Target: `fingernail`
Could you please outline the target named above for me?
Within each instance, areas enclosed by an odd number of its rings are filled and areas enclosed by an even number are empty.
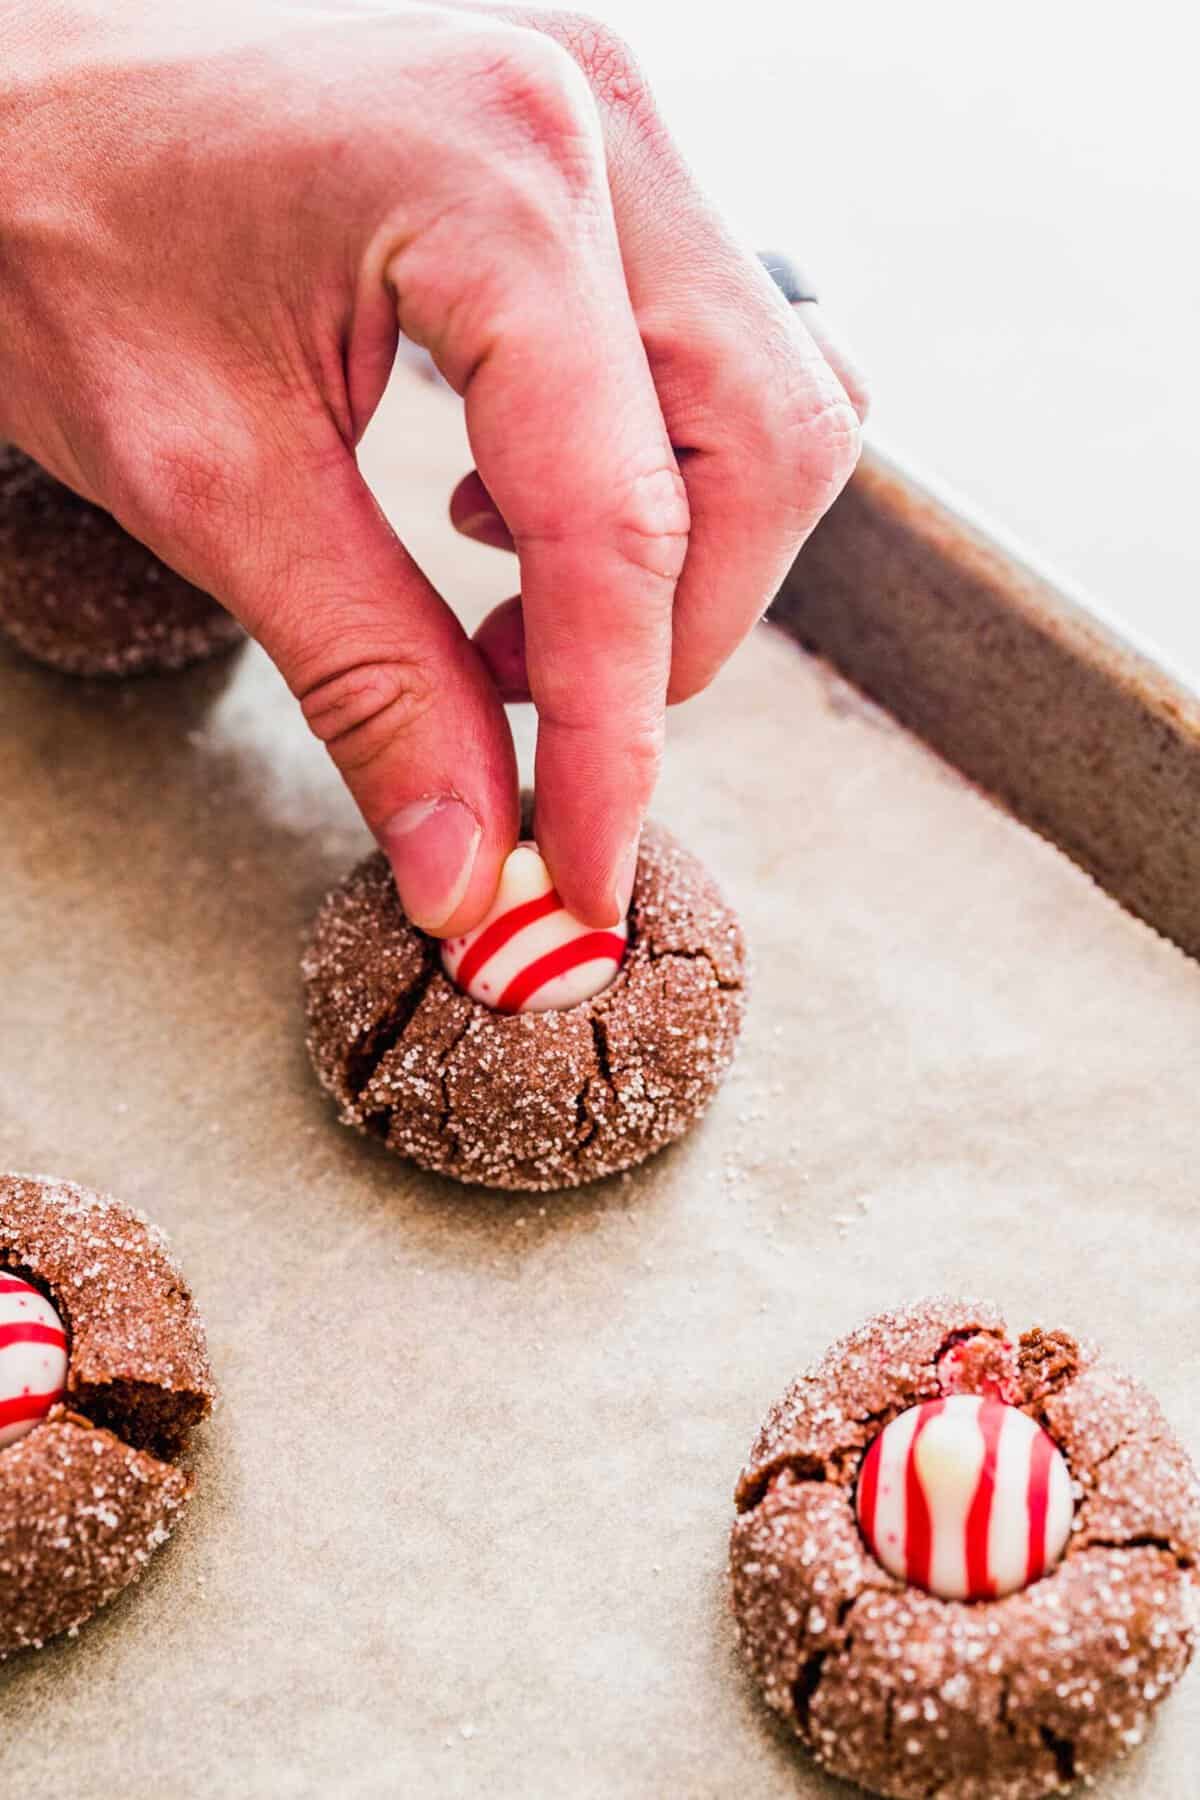
[[[467,537],[486,540],[500,534],[507,535],[507,528],[498,512],[491,510],[481,510],[458,522],[457,528],[459,532]]]
[[[469,885],[483,833],[472,810],[454,796],[440,795],[420,799],[396,813],[377,834],[390,862],[403,908],[409,919],[420,928],[435,933],[457,910]]]
[[[637,870],[640,847],[640,834],[626,849],[619,864],[615,884],[615,892],[618,911],[616,923],[620,923],[627,915],[631,901]]]

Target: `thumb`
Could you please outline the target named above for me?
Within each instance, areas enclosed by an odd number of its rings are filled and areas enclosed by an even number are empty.
[[[480,657],[452,612],[399,542],[346,449],[310,473],[294,466],[264,485],[254,517],[262,524],[226,573],[227,603],[267,651],[301,704],[310,728],[324,742],[371,830],[390,860],[404,911],[415,924],[437,935],[454,935],[477,925],[494,898],[502,862],[517,840],[519,822],[516,759],[502,704]]]

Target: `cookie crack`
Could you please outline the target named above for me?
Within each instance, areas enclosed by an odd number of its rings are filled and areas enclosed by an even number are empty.
[[[791,1478],[789,1485],[800,1485],[808,1483],[828,1483],[843,1485],[843,1479],[831,1471],[838,1466],[843,1453],[837,1450],[831,1458],[825,1459],[801,1452],[779,1457],[758,1473],[754,1486],[738,1500],[738,1510],[743,1515],[750,1515],[760,1506],[774,1483],[786,1476]]]
[[[75,1297],[68,1283],[45,1280],[36,1267],[36,1250],[30,1259],[10,1259],[0,1251],[0,1272],[15,1272],[57,1309],[67,1342],[67,1376],[63,1396],[47,1417],[53,1417],[60,1406],[64,1416],[93,1429],[106,1431],[126,1447],[149,1455],[166,1466],[175,1466],[175,1460],[186,1447],[190,1431],[206,1417],[212,1403],[188,1381],[174,1388],[167,1381],[145,1376],[105,1374],[98,1368],[92,1376],[80,1375],[77,1348],[82,1359],[85,1353],[77,1333],[72,1302]],[[165,1292],[168,1303],[180,1292],[177,1284],[172,1283]]]
[[[792,1686],[791,1695],[796,1727],[806,1741],[811,1738],[811,1710],[813,1699],[819,1686],[825,1664],[832,1653],[832,1649],[826,1648],[813,1653],[805,1660],[798,1678]]]
[[[890,1403],[884,1407],[855,1416],[847,1422],[852,1425],[868,1428],[876,1427],[881,1430],[896,1417],[910,1406],[918,1403],[919,1390],[915,1390],[913,1397]]]
[[[590,1114],[586,1100],[587,1090],[586,1086],[575,1095],[576,1131],[576,1140],[573,1155],[577,1159],[594,1138],[598,1129],[598,1121]]]
[[[649,940],[645,940],[644,947],[647,960],[654,964],[670,961],[693,963],[704,960],[712,971],[715,985],[721,992],[742,992],[745,984],[741,979],[732,980],[723,976],[711,951],[701,946],[693,950],[677,949],[659,949]]]
[[[1045,1410],[1051,1400],[1062,1396],[1084,1372],[1084,1364],[1078,1344],[1064,1332],[1047,1332],[1039,1329],[1022,1333],[1018,1343],[1018,1365],[1027,1390],[1024,1408],[1049,1431]]]
[[[161,1387],[151,1382],[120,1378],[107,1381],[84,1381],[68,1390],[65,1403],[69,1413],[86,1421],[93,1428],[105,1430],[131,1448],[148,1453],[170,1467],[186,1447],[192,1429],[204,1419],[208,1409],[200,1394]]]
[[[1091,1549],[1130,1550],[1141,1548],[1149,1548],[1169,1557],[1180,1569],[1189,1569],[1194,1566],[1192,1558],[1173,1544],[1170,1539],[1154,1533],[1138,1533],[1118,1538],[1082,1535],[1071,1544],[1071,1553],[1078,1554]]]
[[[601,1016],[593,1012],[589,1020],[596,1061],[596,1073],[589,1076],[575,1096],[577,1139],[573,1154],[577,1161],[600,1130],[601,1120],[588,1104],[588,1095],[594,1080],[599,1079],[607,1088],[612,1099],[616,1101],[616,1086],[611,1065],[606,1026]]]
[[[602,1018],[597,1015],[593,1015],[590,1022],[598,1070],[601,1078],[615,1095],[615,1087],[606,1027]]]
[[[1114,1443],[1109,1450],[1094,1460],[1090,1467],[1089,1474],[1094,1477],[1097,1471],[1114,1458],[1131,1440],[1132,1434],[1124,1434]]]
[[[436,1074],[441,1095],[440,1130],[448,1135],[454,1132],[452,1122],[453,1108],[448,1088],[449,1066],[455,1053],[470,1031],[474,1021],[474,1014],[469,1014],[465,1021],[446,1048],[438,1064]]]
[[[1088,1470],[1088,1475],[1093,1478],[1100,1469],[1123,1450],[1140,1435],[1135,1430],[1123,1434],[1107,1451],[1092,1462]],[[1162,1433],[1154,1433],[1142,1440],[1147,1451],[1162,1443]]]
[[[811,1653],[805,1660],[791,1690],[792,1705],[797,1728],[807,1741],[811,1741],[811,1709],[829,1659],[841,1660],[853,1646],[854,1636],[846,1627],[855,1608],[868,1594],[879,1590],[869,1586],[839,1602],[836,1615],[838,1631],[842,1634],[835,1642]]]
[[[996,1716],[998,1725],[1011,1737],[1016,1735],[1016,1729],[1011,1714],[1011,1697],[1012,1683],[1010,1678],[1006,1677],[1001,1680],[1000,1694]]]
[[[943,1337],[929,1364],[930,1373],[938,1376],[940,1364],[953,1349],[980,1338],[991,1338],[1002,1345],[1006,1341],[1004,1328],[984,1325],[973,1325],[968,1327],[958,1327],[946,1333]]]
[[[1038,1727],[1041,1741],[1054,1758],[1059,1782],[1069,1787],[1076,1779],[1076,1754],[1074,1741],[1054,1732],[1048,1725],[1043,1724]]]
[[[761,1504],[771,1484],[780,1474],[789,1473],[797,1482],[818,1481],[844,1486],[853,1482],[865,1447],[863,1442],[840,1443],[824,1458],[800,1451],[780,1456],[763,1469],[738,1506],[742,1513],[751,1513]],[[844,1424],[847,1430],[859,1429],[865,1432],[867,1441],[908,1407],[919,1402],[926,1390],[919,1381],[914,1381],[907,1392],[880,1408],[847,1417]],[[959,1344],[981,1337],[990,1337],[1003,1344],[1006,1335],[1003,1328],[980,1325],[952,1330],[944,1336],[923,1370],[940,1391],[940,1364],[949,1352]]]
[[[357,1105],[385,1058],[399,1044],[438,971],[431,955],[415,981],[395,998],[376,1023],[356,1040],[345,1059],[345,1083],[350,1100]]]
[[[35,1430],[48,1423],[62,1422],[107,1434],[126,1450],[131,1450],[153,1462],[161,1469],[182,1474],[190,1483],[191,1475],[180,1459],[188,1447],[189,1428],[174,1435],[161,1433],[151,1437],[141,1437],[116,1415],[108,1417],[96,1408],[94,1402],[71,1393],[39,1423]]]
[[[811,1452],[797,1451],[780,1455],[759,1472],[754,1484],[739,1501],[739,1511],[744,1514],[752,1513],[761,1504],[772,1484],[782,1476],[790,1476],[795,1485],[812,1482],[844,1487],[853,1484],[865,1447],[862,1442],[852,1441],[837,1445],[823,1457]],[[890,1406],[877,1412],[846,1420],[847,1427],[883,1425],[904,1410],[903,1406]]]

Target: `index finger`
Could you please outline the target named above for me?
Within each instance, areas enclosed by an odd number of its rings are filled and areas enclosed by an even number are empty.
[[[432,349],[447,378],[463,393],[474,460],[519,552],[529,688],[539,712],[536,790],[538,840],[566,906],[590,925],[610,924],[627,905],[640,829],[659,769],[671,656],[673,599],[687,544],[688,504],[627,291],[608,188],[600,126],[591,95],[571,60],[555,47],[574,117],[569,170],[553,167],[537,201],[474,236],[468,304],[439,306],[442,329]],[[404,321],[402,269],[396,277]]]
[[[515,323],[474,375],[466,393],[468,426],[478,466],[511,532],[519,558],[528,686],[539,713],[536,783],[538,839],[566,904],[590,924],[610,924],[625,908],[637,839],[658,772],[671,656],[673,601],[687,542],[688,505],[627,296],[614,236],[602,271],[591,254],[567,260],[553,284],[530,283]],[[539,376],[532,394],[525,374],[536,356]],[[543,302],[550,294],[561,304],[548,312]]]

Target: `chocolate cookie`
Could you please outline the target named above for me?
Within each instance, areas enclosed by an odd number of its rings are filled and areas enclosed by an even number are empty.
[[[17,1385],[9,1406],[26,1408],[24,1435],[0,1449],[0,1658],[77,1626],[140,1574],[152,1551],[165,1541],[192,1489],[192,1476],[174,1461],[192,1427],[211,1410],[213,1390],[201,1323],[160,1233],[132,1210],[69,1182],[0,1174],[0,1285],[34,1323],[0,1326],[0,1363],[20,1338],[40,1340],[53,1357],[55,1331],[41,1320],[57,1311],[67,1349],[65,1376],[50,1393],[29,1395],[27,1382]]]
[[[738,1484],[731,1547],[732,1596],[742,1647],[767,1700],[829,1771],[895,1800],[1027,1800],[1064,1790],[1143,1740],[1150,1714],[1184,1671],[1192,1654],[1197,1613],[1200,1499],[1195,1472],[1151,1395],[1063,1330],[1031,1330],[1012,1343],[995,1306],[937,1298],[874,1318],[837,1344],[791,1387],[767,1418]],[[1056,1531],[1055,1453],[1069,1469],[1066,1527]],[[980,1444],[968,1468],[953,1420],[973,1413]],[[921,1433],[943,1434],[927,1458],[921,1452]],[[1020,1429],[1008,1432],[1003,1418],[1015,1411]]]
[[[0,445],[0,631],[26,654],[67,673],[88,676],[125,676],[152,670],[174,670],[233,645],[244,637],[240,625],[216,602],[169,569],[127,533],[105,511],[84,501],[12,446]]]
[[[706,1108],[732,1058],[745,1004],[745,951],[740,925],[703,869],[666,831],[652,826],[645,831],[629,914],[627,950],[615,978],[596,996],[561,1011],[503,1013],[465,995],[442,970],[440,946],[407,922],[383,855],[371,856],[328,896],[318,914],[303,963],[309,1025],[308,1046],[318,1078],[339,1103],[341,1121],[380,1136],[395,1153],[464,1182],[506,1189],[548,1190],[575,1186],[633,1166],[684,1133]]]

